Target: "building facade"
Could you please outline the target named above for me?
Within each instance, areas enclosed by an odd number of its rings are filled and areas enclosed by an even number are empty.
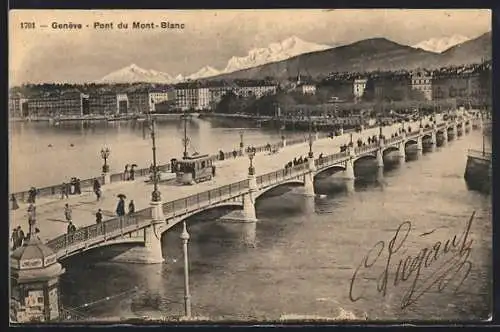
[[[17,118],[29,116],[28,115],[28,99],[23,97],[21,94],[11,94],[13,95],[9,95],[9,115],[12,117],[19,117]]]
[[[50,117],[55,116],[79,116],[89,114],[89,95],[78,92],[73,92],[69,93],[66,93],[59,96],[46,96],[29,99],[27,103],[28,115],[33,116],[45,117],[46,116]]]
[[[432,100],[432,82],[433,84],[432,76],[432,72],[424,70],[420,70],[412,73],[411,80],[411,89],[418,92],[422,94],[425,100]]]
[[[358,78],[354,80],[353,85],[353,91],[354,97],[355,99],[359,99],[363,97],[366,87],[366,85],[368,81],[368,79],[364,78]]]
[[[113,92],[98,92],[90,94],[89,99],[89,106],[91,114],[102,115],[110,115],[119,113],[118,106],[118,94]]]

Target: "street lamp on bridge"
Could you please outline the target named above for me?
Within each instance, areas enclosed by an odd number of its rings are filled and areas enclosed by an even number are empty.
[[[188,251],[188,247],[187,247],[190,236],[187,230],[185,221],[183,221],[183,229],[180,238],[183,244],[184,268],[184,296],[185,316],[190,319],[191,315],[191,297],[189,287],[189,270]]]
[[[243,149],[244,147],[243,137],[244,133],[242,129],[239,133],[240,135],[240,149]]]
[[[313,156],[312,145],[313,145],[312,130],[312,122],[311,113],[310,109],[308,114],[309,120],[309,139],[308,137],[309,149],[308,156],[309,158],[313,158],[314,154]]]
[[[107,163],[107,159],[109,158],[111,150],[107,147],[104,148],[102,148],[100,152],[101,157],[104,161],[104,165],[102,167],[102,172],[104,173],[108,173],[109,171],[109,166]]]
[[[156,147],[155,126],[155,121],[151,116],[150,119],[150,126],[152,143],[153,165],[153,179],[154,189],[152,193],[151,200],[154,202],[160,202],[161,200],[161,194],[158,188],[158,169],[156,155]]]

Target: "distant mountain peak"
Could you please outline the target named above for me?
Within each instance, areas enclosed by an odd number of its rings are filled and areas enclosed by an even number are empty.
[[[418,48],[428,51],[436,53],[441,53],[450,48],[454,46],[465,42],[471,39],[467,37],[462,35],[455,34],[455,35],[438,38],[432,38],[422,41],[412,47],[419,49]]]
[[[313,43],[305,41],[294,35],[283,40],[269,44],[267,47],[259,48],[255,48],[249,51],[246,56],[239,57],[233,56],[228,62],[223,72],[228,73],[261,65],[272,62],[275,62],[287,59],[298,55],[332,48],[332,46]]]

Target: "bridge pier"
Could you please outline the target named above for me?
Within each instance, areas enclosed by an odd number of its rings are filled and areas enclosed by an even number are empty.
[[[348,149],[350,157],[345,163],[345,167],[344,176],[345,179],[353,180],[355,179],[354,168],[354,161],[355,155],[354,148],[350,147]]]
[[[378,168],[383,168],[384,166],[383,156],[382,152],[382,148],[381,148],[377,150],[376,155],[376,159]]]
[[[405,142],[403,139],[403,142],[401,142],[398,148],[399,156],[401,164],[402,163],[406,162],[406,155],[405,146]]]
[[[154,264],[163,263],[164,259],[162,253],[161,233],[158,232],[159,227],[158,226],[159,224],[152,223],[152,225],[144,229],[144,240],[145,254],[142,260],[139,258],[139,262],[150,264]]]
[[[249,189],[248,193],[243,195],[243,220],[241,221],[248,222],[253,222],[257,221],[255,206],[255,199],[258,188],[256,179],[255,172],[251,172],[248,176],[249,184]]]
[[[417,138],[417,149],[419,153],[420,154],[423,149],[422,139],[423,135],[423,128],[420,128],[419,131],[419,136]]]
[[[443,131],[443,145],[446,145],[448,141],[448,134],[447,127],[445,127]]]
[[[314,176],[316,169],[314,157],[309,157],[308,160],[308,166],[309,172],[305,174],[304,175],[304,194],[307,196],[315,196],[314,185]]]

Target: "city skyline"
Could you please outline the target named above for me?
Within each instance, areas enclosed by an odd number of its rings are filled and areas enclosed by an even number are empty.
[[[312,43],[337,46],[368,38],[383,37],[401,44],[414,45],[425,40],[460,35],[469,38],[474,38],[491,29],[491,13],[487,10],[269,10],[247,11],[228,10],[178,11],[51,11],[49,16],[41,10],[24,11],[16,10],[10,14],[9,62],[10,85],[25,83],[57,82],[80,83],[94,81],[107,74],[134,63],[140,67],[165,72],[173,76],[190,74],[205,66],[223,69],[232,56],[246,56],[251,49],[265,47],[293,36]],[[151,30],[139,29],[117,30],[116,25],[120,22],[126,22],[130,25],[135,21],[145,22],[167,22],[185,24],[185,29]],[[71,31],[51,28],[52,22],[82,24],[84,29]],[[19,24],[27,21],[33,21],[40,25],[44,24],[49,27],[32,30],[21,30]],[[91,26],[96,22],[114,22],[114,29],[95,29]],[[464,21],[470,22],[467,26],[462,25]],[[169,50],[173,43],[176,49]],[[284,15],[287,19],[278,19]]]

